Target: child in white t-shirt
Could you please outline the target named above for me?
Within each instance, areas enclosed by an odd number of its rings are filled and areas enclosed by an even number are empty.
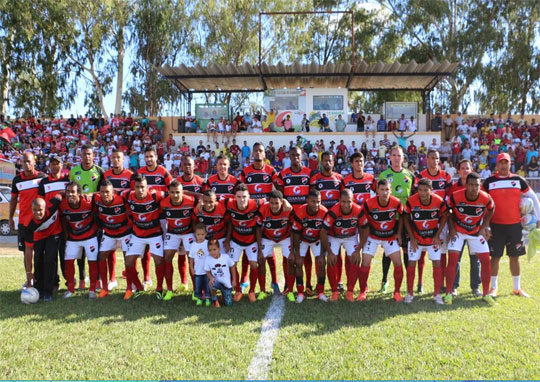
[[[210,290],[211,288],[212,304],[216,307],[221,307],[217,299],[217,291],[220,290],[222,294],[223,300],[225,306],[231,306],[233,302],[232,295],[232,291],[236,286],[237,281],[235,272],[233,270],[235,263],[228,255],[221,253],[219,241],[213,239],[208,242],[208,256],[206,257],[204,269],[205,269],[209,282]]]
[[[206,306],[210,306],[210,291],[208,282],[208,278],[204,269],[205,265],[205,261],[208,251],[208,242],[206,239],[206,229],[204,225],[200,223],[196,225],[194,232],[195,236],[195,241],[191,245],[188,252],[190,271],[193,276],[194,274],[194,295],[197,306],[203,306],[203,299],[202,292],[204,288],[205,294],[204,298]]]

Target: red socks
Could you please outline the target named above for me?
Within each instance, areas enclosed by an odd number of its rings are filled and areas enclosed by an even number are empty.
[[[402,265],[398,266],[394,265],[394,272],[395,288],[394,292],[399,292],[400,290],[403,278],[403,267]]]
[[[452,292],[453,290],[453,286],[456,274],[457,262],[458,264],[459,257],[459,253],[454,251],[450,251],[449,253],[448,251],[448,263],[446,269],[446,293],[448,294]]]
[[[163,263],[159,266],[155,266],[155,270],[157,281],[156,291],[162,291],[163,289],[163,282],[165,274],[165,263]]]
[[[352,292],[354,291],[354,288],[358,278],[359,274],[359,269],[358,265],[354,264],[353,263],[349,261],[348,256],[346,256],[345,267],[347,275],[347,291]]]
[[[261,291],[265,292],[266,290],[266,272],[259,272],[259,270],[257,267],[258,278],[260,289]]]
[[[89,290],[95,292],[96,288],[96,285],[98,277],[98,266],[97,261],[90,261],[88,262],[89,266],[90,286]],[[106,281],[102,282],[105,283],[105,282]]]
[[[338,290],[338,277],[337,279],[338,271],[338,266],[337,262],[332,266],[327,266],[327,273],[332,292],[337,292]]]
[[[407,267],[407,288],[408,294],[413,295],[414,295],[414,290],[415,270],[415,266],[409,264]],[[419,272],[420,274],[420,269]]]
[[[336,279],[337,283],[342,283],[343,265],[343,257],[340,252],[337,256],[336,269]]]
[[[178,261],[177,259],[179,273],[182,285],[183,284],[187,284],[187,264],[186,255],[178,255]]]
[[[425,266],[425,262],[426,252],[422,252],[419,260],[418,261],[418,283],[419,285],[423,285],[423,278]]]
[[[236,276],[237,283],[236,285],[235,292],[242,292],[242,289],[240,285],[241,282],[239,277],[239,273],[237,267],[237,265],[235,265],[233,271],[235,272]]]
[[[362,293],[366,291],[367,287],[367,283],[369,276],[370,270],[370,266],[366,266],[362,265],[359,269],[359,277],[360,290]]]
[[[434,267],[433,269],[434,289],[434,296],[440,294],[440,291],[443,284],[443,271],[442,267]]]
[[[250,273],[249,276],[250,281],[249,292],[250,293],[254,292],[257,283],[258,277],[258,268],[256,267],[251,267]]]
[[[239,283],[246,283],[248,279],[249,262],[247,258],[247,256],[244,251],[242,257],[242,261],[241,268],[242,266],[241,281],[239,278]]]
[[[73,293],[75,290],[75,281],[74,279],[75,275],[75,271],[74,264],[75,260],[65,260],[65,271],[67,286],[68,290]]]
[[[150,270],[151,256],[149,251],[147,250],[144,254],[141,262],[142,264],[144,279],[144,281],[149,281],[151,280],[150,275]]]
[[[126,267],[127,284],[130,285],[134,285],[135,287],[138,291],[142,291],[144,288],[140,281],[138,277],[137,272],[134,266],[130,267]]]
[[[312,274],[312,256],[310,251],[308,249],[308,252],[305,257],[304,260],[304,265],[306,277],[306,285],[311,286]]]
[[[483,296],[486,296],[489,292],[490,283],[491,275],[491,271],[490,258],[489,253],[479,253],[477,255],[479,260],[481,264],[481,279],[483,291]]]
[[[291,292],[292,292],[294,288],[295,277],[294,274],[287,274],[286,279],[286,286],[290,293]]]
[[[173,275],[174,271],[172,262],[165,262],[165,277],[167,288],[167,290],[172,291],[173,289]]]
[[[272,283],[277,283],[277,273],[275,256],[274,253],[271,257],[267,257],[265,260],[269,267],[271,275]],[[283,258],[283,261],[284,275],[286,275],[286,271],[287,267],[286,258]]]
[[[107,276],[108,276],[107,269],[107,263],[109,262],[109,258],[106,260],[98,260],[98,262],[99,274],[102,281],[102,288],[106,291],[108,291],[108,287]]]
[[[112,251],[109,255],[107,259],[108,266],[110,279],[111,281],[115,281],[116,277],[116,252]],[[100,270],[101,281],[106,280],[108,279],[102,275]]]

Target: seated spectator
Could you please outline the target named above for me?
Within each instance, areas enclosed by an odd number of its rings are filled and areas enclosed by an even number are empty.
[[[330,132],[332,131],[329,126],[329,120],[325,113],[324,112],[321,118],[320,118],[318,122],[320,129],[321,132]]]
[[[538,177],[539,173],[539,167],[538,160],[536,156],[533,156],[531,159],[530,163],[527,166],[527,173],[529,177]]]

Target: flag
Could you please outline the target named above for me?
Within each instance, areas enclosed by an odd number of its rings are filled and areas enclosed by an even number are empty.
[[[0,131],[0,138],[1,138],[9,143],[11,143],[11,139],[15,138],[16,136],[16,135],[11,128],[7,127],[1,130]]]

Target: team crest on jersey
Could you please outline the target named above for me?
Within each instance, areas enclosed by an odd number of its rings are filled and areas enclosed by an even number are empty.
[[[190,237],[189,239],[188,237],[188,242],[189,244],[193,243],[194,239]]]
[[[395,216],[395,212],[390,212],[389,216],[391,219]]]
[[[485,242],[484,238],[480,238],[480,242],[481,244],[485,244]]]
[[[482,208],[477,208],[476,210],[476,214],[480,214],[482,212]]]
[[[437,212],[435,211],[431,213],[431,217],[434,218],[437,216]]]
[[[405,184],[406,183],[410,182],[409,181],[409,180],[406,176],[404,179]]]
[[[188,216],[190,212],[189,210],[184,210],[183,214],[185,215],[183,216]]]
[[[439,186],[441,189],[444,188],[445,184],[445,182],[441,181],[439,182]]]
[[[282,220],[281,224],[283,225],[281,226],[286,226],[288,223],[288,221],[284,220]]]
[[[305,177],[302,178],[302,182],[304,185],[308,184],[309,178]]]
[[[153,205],[149,204],[148,205],[147,204],[145,208],[148,212],[152,207],[152,206]]]
[[[95,246],[90,246],[89,248],[92,253],[95,251]]]
[[[127,188],[128,184],[129,183],[125,180],[121,181],[121,187],[123,188]]]
[[[228,192],[231,193],[232,193],[232,192],[234,188],[233,186],[228,186]],[[215,187],[213,189],[215,192]]]
[[[320,221],[316,221],[315,225],[316,227],[320,227],[322,224],[322,222]]]
[[[93,174],[91,177],[91,181],[94,182],[98,179],[97,175]]]
[[[255,213],[250,213],[247,215],[248,219],[249,219],[253,218],[254,214]]]
[[[515,187],[517,183],[514,181],[512,181],[511,184],[514,188]]]
[[[339,182],[338,181],[334,181],[334,187],[337,187],[335,188],[339,187]]]
[[[161,182],[161,178],[160,177],[156,177],[155,179],[155,183],[158,184],[162,183]]]
[[[264,175],[263,178],[264,182],[268,182],[269,180],[269,176],[268,175]]]
[[[82,219],[85,219],[90,215],[86,213],[82,215]]]
[[[218,224],[220,219],[216,218],[215,220],[214,218],[214,224]]]
[[[161,244],[160,243],[156,243],[155,245],[157,249],[158,247],[158,250],[161,246]]]
[[[120,207],[116,207],[114,210],[115,213],[118,214],[121,212],[121,208]]]

